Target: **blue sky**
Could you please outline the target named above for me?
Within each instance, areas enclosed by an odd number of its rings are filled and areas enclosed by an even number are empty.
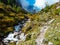
[[[25,0],[28,1],[30,4],[31,5],[35,3],[35,0]]]
[[[51,5],[59,1],[59,0],[20,0],[23,7],[27,7],[28,5],[33,5],[34,4],[34,6],[40,7],[39,8],[44,8],[46,6],[46,3],[48,3],[48,5]],[[34,3],[35,3],[35,4]]]
[[[36,6],[39,10],[45,8],[46,6],[46,4],[51,5],[57,2],[59,2],[59,0],[19,0],[22,6],[25,10],[28,10],[29,5],[30,6],[34,6],[33,10],[34,9],[35,9]],[[31,9],[32,9],[32,8],[31,7]]]

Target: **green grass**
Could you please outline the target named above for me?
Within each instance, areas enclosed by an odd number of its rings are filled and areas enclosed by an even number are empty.
[[[34,39],[33,40],[29,40],[18,44],[19,45],[36,45],[36,43]]]
[[[49,25],[51,26],[46,32],[45,37],[48,41],[49,43],[49,41],[53,43],[53,45],[60,45],[60,17],[57,17],[53,23]]]

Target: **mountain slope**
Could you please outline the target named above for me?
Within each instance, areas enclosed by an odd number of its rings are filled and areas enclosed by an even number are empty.
[[[15,44],[22,45],[36,45],[36,41],[35,40],[39,37],[40,39],[41,35],[39,34],[42,34],[40,31],[46,30],[44,29],[42,30],[42,27],[43,29],[45,25],[51,26],[47,29],[47,30],[45,34],[43,35],[42,36],[46,39],[43,40],[44,44],[45,45],[46,43],[46,45],[50,43],[48,42],[52,42],[53,44],[54,45],[60,45],[59,41],[60,43],[60,37],[59,39],[60,35],[60,32],[59,34],[60,31],[59,32],[60,29],[60,3],[53,4],[52,6],[46,6],[46,8],[41,10],[39,13],[33,14],[27,13],[23,10],[20,10],[22,9],[18,7],[17,9],[14,4],[13,8],[12,6],[8,4],[9,5],[4,5],[6,4],[2,3],[0,5],[0,32],[1,36],[3,34],[3,37],[6,32],[6,34],[11,31],[11,33],[14,29],[14,26],[17,25],[19,25],[17,24],[26,18],[30,19],[28,20],[30,21],[25,22],[24,26],[22,27],[22,31],[26,36],[27,34],[26,39],[27,40],[20,42],[19,40],[17,44],[17,42],[10,42],[9,45],[17,45]],[[55,20],[50,24],[51,23],[46,23],[52,20],[53,19]],[[40,37],[38,36],[40,35]],[[28,25],[28,26],[27,27],[27,25]],[[2,32],[3,32],[4,33],[2,33]],[[53,35],[52,36],[52,34],[53,34]]]

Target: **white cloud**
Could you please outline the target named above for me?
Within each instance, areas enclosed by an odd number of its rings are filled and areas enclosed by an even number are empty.
[[[36,6],[40,8],[44,8],[45,6],[45,0],[34,0],[36,1],[34,5],[35,6]]]
[[[34,0],[36,1],[34,5],[35,6],[36,6],[42,9],[43,8],[47,5],[45,4],[51,5],[57,2],[59,2],[59,0]]]
[[[45,0],[46,2],[47,3],[49,4],[47,5],[51,5],[57,2],[59,2],[59,0]]]

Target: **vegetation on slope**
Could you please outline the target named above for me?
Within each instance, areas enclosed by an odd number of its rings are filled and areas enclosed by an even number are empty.
[[[30,23],[27,22],[26,23],[28,26],[22,28],[22,32],[24,32],[25,34],[29,34],[27,35],[26,41],[23,42],[19,42],[19,44],[18,45],[36,45],[35,39],[37,38],[37,36],[40,34],[40,29],[42,26],[45,25],[45,22],[49,21],[50,20],[54,18],[56,20],[52,24],[50,24],[51,28],[48,29],[48,31],[47,31],[45,36],[48,41],[50,41],[54,43],[54,45],[60,45],[59,41],[60,42],[60,38],[59,37],[60,37],[59,29],[60,30],[59,26],[60,27],[60,19],[59,19],[60,18],[60,7],[59,6],[60,6],[60,3],[57,3],[51,6],[46,6],[46,8],[45,9],[43,9],[40,12],[36,14],[30,14],[30,13],[27,13],[25,11],[21,9],[22,8],[13,4],[13,6],[10,5],[10,4],[8,4],[7,5],[3,3],[0,3],[0,9],[1,11],[0,11],[0,34],[2,35],[2,34],[4,35],[7,34],[8,32],[12,32],[14,30],[14,26],[18,24],[18,22],[20,22],[27,17],[30,19]],[[15,45],[16,42],[13,43],[10,43],[10,45]],[[52,36],[49,37],[50,34],[54,34]],[[57,24],[58,23],[58,25]],[[55,28],[55,27],[57,27]],[[49,31],[49,30],[51,30]],[[29,25],[28,24],[29,24]]]
[[[49,41],[53,43],[53,45],[60,45],[60,16],[58,16],[54,19],[56,20],[51,24],[49,25],[51,26],[46,33],[45,36],[48,41],[49,43]]]
[[[55,3],[57,4],[52,5],[51,11],[53,12],[50,14],[54,14],[52,15],[55,20],[56,21],[52,22],[52,24],[48,25],[51,27],[47,30],[49,31],[46,31],[45,37],[47,40],[47,42],[52,42],[53,44],[54,45],[60,45],[59,41],[60,43],[60,3]]]
[[[4,35],[4,33],[6,33],[14,30],[14,26],[18,24],[18,22],[22,21],[24,19],[27,17],[25,15],[24,13],[23,14],[21,13],[22,11],[21,12],[19,11],[16,12],[16,10],[20,10],[20,8],[18,7],[16,8],[15,7],[11,7],[10,5],[5,5],[4,3],[0,3],[0,33],[1,35]],[[20,12],[20,13],[17,13],[17,12]],[[16,9],[16,10],[15,9]],[[1,33],[2,33],[2,34]]]

